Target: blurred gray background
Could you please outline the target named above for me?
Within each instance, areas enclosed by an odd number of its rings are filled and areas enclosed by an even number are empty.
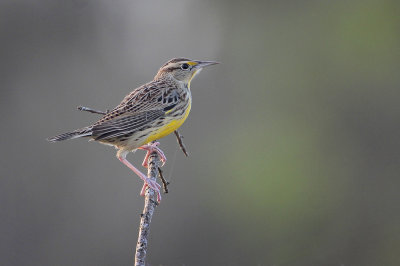
[[[0,122],[1,126],[0,179],[0,265],[132,265],[140,213],[143,207],[143,199],[139,194],[142,182],[116,159],[114,148],[79,140],[52,144],[45,141],[46,137],[88,125],[98,119],[97,115],[76,111],[78,104],[104,110],[115,107],[128,92],[153,78],[160,66],[173,57],[219,61],[223,63],[206,69],[192,82],[193,106],[189,118],[181,129],[190,157],[184,158],[173,135],[161,140],[161,147],[169,158],[163,172],[171,182],[169,194],[165,195],[153,218],[147,263],[154,265],[400,265],[399,137],[400,133],[400,5],[398,1],[210,1],[24,1],[2,0],[0,4]],[[139,151],[127,158],[140,166],[145,152]]]

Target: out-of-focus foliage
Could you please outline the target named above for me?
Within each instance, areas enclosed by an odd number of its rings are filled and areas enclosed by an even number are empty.
[[[113,107],[133,88],[151,79],[162,64],[170,58],[182,56],[202,60],[219,60],[222,64],[205,69],[192,83],[193,107],[188,120],[181,129],[191,157],[185,158],[178,149],[173,135],[160,141],[168,159],[164,174],[171,180],[170,193],[165,196],[153,219],[148,257],[150,265],[399,265],[400,227],[399,193],[400,107],[400,4],[396,1],[261,1],[257,2],[229,1],[141,1],[1,1],[0,10],[1,57],[0,98],[2,151],[0,155],[1,265],[128,265],[132,264],[138,223],[143,201],[139,195],[140,181],[115,158],[113,149],[80,140],[56,144],[45,143],[45,137],[87,125],[98,117],[73,110],[78,104],[106,110]],[[138,165],[144,154],[138,152],[128,158]]]

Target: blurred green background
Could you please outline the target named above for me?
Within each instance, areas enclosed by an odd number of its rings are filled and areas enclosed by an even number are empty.
[[[161,139],[161,147],[169,158],[163,172],[171,182],[169,194],[165,195],[153,218],[147,262],[151,265],[400,265],[400,198],[399,193],[400,137],[400,1],[394,1],[178,1],[19,1],[3,0],[0,4],[0,112],[1,136],[0,169],[0,265],[132,265],[143,198],[139,196],[141,181],[116,159],[113,148],[80,140],[51,144],[45,141],[46,137],[87,125],[98,119],[96,115],[76,111],[76,106],[83,105],[104,110],[114,107],[132,89],[152,79],[161,64],[174,57],[219,61],[223,64],[205,69],[192,83],[193,105],[190,117],[180,130],[190,154],[188,159],[179,151],[174,135]],[[140,151],[127,157],[138,166],[142,162],[144,153]]]

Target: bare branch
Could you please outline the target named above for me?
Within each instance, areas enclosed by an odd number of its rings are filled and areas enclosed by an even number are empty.
[[[147,253],[148,243],[148,238],[150,231],[150,227],[153,214],[155,209],[158,204],[156,200],[156,194],[153,189],[151,189],[147,186],[145,193],[145,200],[143,212],[141,215],[138,238],[135,255],[135,266],[144,266]],[[155,151],[149,156],[148,163],[148,177],[154,181],[156,181],[157,175],[158,173],[163,184],[163,189],[165,193],[168,193],[168,183],[163,176],[161,168],[159,167],[160,163],[159,155]],[[78,110],[82,111],[86,111],[91,113],[105,115],[110,111],[104,112],[92,109],[87,107],[79,106]],[[183,152],[188,156],[184,145],[181,139],[183,137],[175,130],[175,135],[177,136],[178,142]]]
[[[138,240],[136,248],[135,259],[135,266],[144,266],[147,252],[148,244],[148,236],[150,231],[150,227],[151,221],[155,208],[158,204],[156,201],[156,193],[151,189],[147,186],[145,194],[145,202],[143,211],[140,222]],[[149,156],[148,163],[148,177],[154,181],[156,181],[157,176],[160,162],[160,159],[156,151]]]
[[[183,136],[176,130],[174,132],[176,136],[177,140],[178,143],[182,151],[186,156],[187,157],[189,156],[185,146],[182,140]]]

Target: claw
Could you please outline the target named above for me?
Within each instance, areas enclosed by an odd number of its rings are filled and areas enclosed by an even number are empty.
[[[162,162],[162,165],[163,167],[166,161],[166,157],[163,152],[159,147],[158,149],[159,142],[155,142],[150,144],[144,145],[138,148],[139,149],[145,150],[147,151],[146,155],[142,164],[142,166],[147,168],[148,166],[148,159],[151,153],[156,152],[158,153]]]
[[[145,196],[146,188],[149,187],[155,191],[156,194],[157,192],[157,202],[160,203],[161,201],[161,194],[160,189],[161,187],[157,182],[150,180],[152,184],[152,185],[147,184],[149,183],[144,183],[140,193],[140,195],[144,197]],[[155,182],[155,187],[154,185]]]

